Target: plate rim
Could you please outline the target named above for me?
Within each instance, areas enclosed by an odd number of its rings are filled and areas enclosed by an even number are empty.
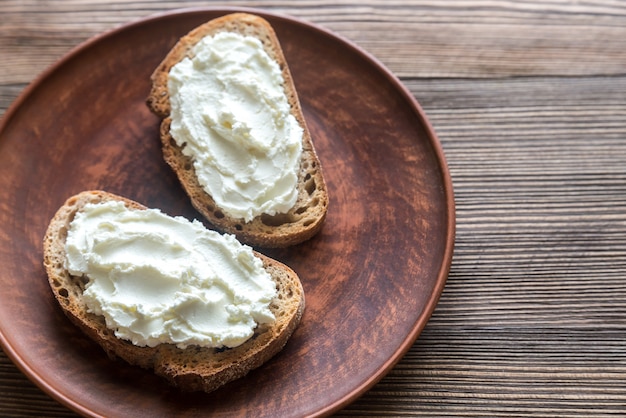
[[[288,14],[251,7],[227,7],[210,6],[171,9],[136,18],[94,35],[79,43],[60,56],[36,76],[18,95],[5,112],[0,121],[0,135],[4,132],[8,124],[27,99],[52,75],[67,62],[100,42],[124,32],[145,25],[154,24],[160,20],[177,16],[205,13],[225,14],[239,12],[249,13],[284,21],[311,29],[335,41],[339,42],[368,61],[395,89],[412,109],[418,118],[425,132],[439,168],[446,205],[446,237],[442,260],[432,293],[403,342],[381,366],[358,386],[354,387],[348,394],[316,411],[315,416],[326,416],[338,411],[352,403],[370,389],[387,374],[402,358],[415,342],[430,319],[438,303],[448,278],[452,262],[456,233],[456,215],[455,200],[452,179],[442,145],[434,129],[421,106],[415,97],[401,81],[376,57],[352,41],[318,24]],[[50,397],[71,410],[85,416],[100,416],[74,397],[62,392],[46,381],[28,361],[11,344],[0,323],[0,346],[8,357],[29,380]]]

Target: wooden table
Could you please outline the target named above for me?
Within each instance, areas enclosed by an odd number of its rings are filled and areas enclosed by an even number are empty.
[[[603,0],[591,2],[548,1],[327,1],[316,0],[305,2],[254,1],[228,3],[292,15],[319,24],[355,42],[382,61],[415,95],[438,133],[449,164],[455,190],[457,213],[456,249],[447,285],[432,319],[408,353],[384,379],[337,416],[626,416],[626,2]],[[216,2],[168,1],[158,2],[82,0],[46,1],[3,0],[0,4],[0,115],[31,80],[68,50],[92,36],[132,20],[174,8],[223,4]],[[75,415],[36,387],[0,352],[0,416],[70,417]]]

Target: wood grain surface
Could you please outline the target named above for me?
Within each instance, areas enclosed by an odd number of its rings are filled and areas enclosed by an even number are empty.
[[[361,45],[394,72],[418,99],[438,134],[447,158],[455,188],[457,215],[456,250],[448,282],[433,317],[409,352],[383,380],[336,416],[498,416],[593,417],[626,415],[626,1],[569,2],[552,0],[524,1],[315,1],[259,1],[227,3],[284,13],[319,24]],[[141,17],[176,8],[224,4],[218,2],[93,0],[34,1],[4,0],[0,3],[0,112],[4,112],[27,84],[65,52],[93,35]],[[35,387],[4,354],[0,354],[0,417],[70,417],[75,415]]]

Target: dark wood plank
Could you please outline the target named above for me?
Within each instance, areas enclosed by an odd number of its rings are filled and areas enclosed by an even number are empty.
[[[229,2],[230,6],[260,7],[267,10],[303,18],[326,27],[355,42],[377,57],[400,77],[502,77],[506,76],[622,74],[626,61],[626,49],[622,47],[626,26],[626,8],[623,3],[606,0],[583,4],[563,2],[505,1],[487,3],[458,1],[441,3],[423,2],[395,2],[373,1],[355,4],[351,2],[339,3],[314,2],[298,3],[265,1],[253,2]],[[28,82],[46,67],[77,44],[96,34],[133,20],[163,11],[182,7],[221,6],[218,2],[127,2],[107,3],[95,1],[57,2],[43,6],[39,3],[16,0],[4,0],[3,5],[3,21],[0,27],[0,55],[7,66],[0,75],[0,83]]]
[[[4,352],[0,351],[0,416],[5,417],[31,417],[42,416],[53,418],[63,418],[76,417],[77,415],[58,403],[43,392],[25,377],[8,358]]]

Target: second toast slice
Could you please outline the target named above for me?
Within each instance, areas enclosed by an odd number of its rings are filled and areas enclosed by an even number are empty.
[[[172,167],[190,198],[193,205],[205,218],[219,230],[236,235],[240,241],[254,246],[269,247],[285,247],[297,244],[311,238],[320,231],[326,217],[329,199],[327,189],[320,162],[313,145],[301,108],[288,66],[275,33],[269,23],[261,17],[244,13],[235,13],[212,20],[198,27],[180,39],[152,74],[152,88],[147,103],[152,112],[162,118],[160,134],[164,159]],[[193,55],[193,47],[205,37],[212,36],[221,32],[231,32],[256,38],[260,41],[266,53],[279,64],[284,82],[283,87],[289,103],[290,111],[302,129],[302,151],[297,176],[297,198],[295,204],[288,211],[271,215],[263,213],[246,222],[243,218],[231,215],[216,203],[215,199],[203,187],[198,180],[192,159],[183,152],[185,145],[180,146],[172,135],[170,128],[172,123],[170,96],[168,89],[168,78],[171,69],[182,60]]]

